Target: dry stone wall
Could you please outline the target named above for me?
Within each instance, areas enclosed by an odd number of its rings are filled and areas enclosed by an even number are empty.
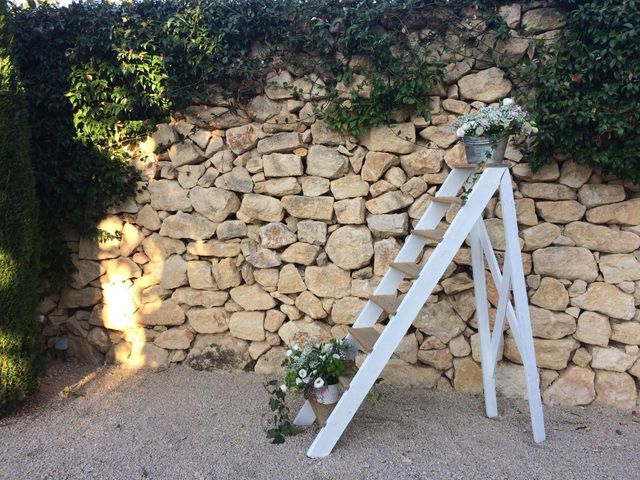
[[[312,338],[320,340],[344,336],[409,233],[454,164],[464,161],[464,151],[447,125],[459,115],[509,95],[512,85],[500,67],[513,64],[526,54],[534,54],[531,37],[553,38],[563,23],[551,8],[501,8],[501,13],[513,31],[507,41],[484,40],[496,50],[476,51],[475,56],[454,62],[431,98],[431,122],[394,111],[396,124],[375,128],[356,139],[332,130],[315,115],[327,92],[321,79],[296,78],[287,71],[274,72],[264,92],[235,111],[223,99],[189,108],[170,124],[161,124],[141,148],[148,153],[139,163],[145,177],[138,195],[111,212],[98,227],[122,237],[101,243],[68,235],[77,271],[70,286],[39,305],[50,346],[84,360],[156,367],[183,361],[197,369],[242,368],[270,374],[277,370],[286,346]],[[594,402],[626,409],[637,405],[640,368],[640,188],[561,157],[533,174],[518,147],[510,144],[506,155],[512,170],[532,323],[544,401],[551,404],[582,405]],[[468,246],[463,246],[415,321],[383,375],[390,382],[477,393],[482,390],[478,339]],[[507,328],[496,374],[498,389],[507,396],[524,396],[523,372],[516,346]],[[485,211],[485,222],[496,250],[504,250],[500,201],[495,198]],[[487,284],[493,314],[497,301],[495,285]],[[453,205],[445,217],[449,223],[457,211]]]

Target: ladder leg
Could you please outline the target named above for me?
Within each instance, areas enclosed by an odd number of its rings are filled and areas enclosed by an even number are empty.
[[[312,458],[320,458],[329,455],[373,385],[392,354],[393,350],[388,355],[378,349],[374,350],[365,360],[352,380],[349,388],[341,397],[324,427],[319,432],[306,455]]]
[[[494,374],[495,359],[492,352],[490,327],[488,313],[488,303],[486,291],[483,251],[480,241],[478,225],[473,228],[470,237],[471,244],[472,266],[475,292],[476,310],[480,340],[481,363],[483,380],[483,390],[485,402],[485,409],[487,417],[493,418],[498,415],[497,409],[496,392]],[[502,331],[493,334],[502,335]],[[477,222],[483,222],[482,217]]]
[[[536,364],[533,340],[524,275],[521,259],[521,254],[518,235],[517,220],[510,175],[506,173],[500,184],[500,195],[503,214],[503,223],[505,231],[506,253],[510,258],[510,266],[512,274],[512,287],[515,306],[516,320],[518,325],[517,334],[520,338],[519,347],[524,366],[530,412],[534,440],[537,444],[545,440],[544,420],[539,386],[539,377]]]

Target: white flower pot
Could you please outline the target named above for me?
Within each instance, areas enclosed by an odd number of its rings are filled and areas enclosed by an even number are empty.
[[[334,384],[313,390],[313,394],[316,400],[319,404],[329,405],[337,403],[339,398],[339,391],[338,384]]]

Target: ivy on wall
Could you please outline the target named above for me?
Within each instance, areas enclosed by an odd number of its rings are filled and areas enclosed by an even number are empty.
[[[560,44],[546,49],[534,60],[519,68],[527,85],[534,87],[528,108],[535,114],[540,131],[532,159],[538,166],[547,161],[551,153],[567,154],[580,162],[588,164],[640,184],[640,136],[638,132],[640,117],[640,0],[599,0],[587,1],[567,0],[562,3],[568,8],[566,36]]]
[[[264,90],[268,72],[287,66],[296,76],[316,75],[325,81],[329,96],[322,116],[331,126],[355,134],[393,119],[394,111],[403,110],[428,118],[427,102],[447,63],[460,52],[447,50],[445,35],[456,34],[470,52],[477,40],[473,24],[485,23],[501,39],[510,31],[497,14],[499,6],[512,1],[494,0],[352,0],[340,1],[308,0],[144,0],[117,4],[88,2],[59,7],[43,3],[32,9],[14,8],[12,14],[16,29],[16,57],[23,71],[32,132],[31,139],[42,216],[41,227],[47,238],[43,264],[50,280],[62,285],[67,262],[61,232],[68,226],[87,235],[109,206],[134,194],[138,176],[130,161],[136,154],[135,145],[160,121],[166,120],[171,113],[195,102],[207,103],[214,93],[237,103]],[[569,37],[562,48],[538,48],[546,54],[513,70],[534,85],[529,105],[541,128],[535,159],[539,165],[554,152],[568,153],[580,161],[603,167],[637,181],[640,170],[634,167],[638,135],[632,135],[638,103],[638,0],[606,1],[558,0],[569,13]],[[338,94],[337,85],[347,85],[348,98]],[[366,80],[358,86],[349,86],[358,77]]]
[[[407,107],[425,116],[428,97],[444,63],[426,47],[432,38],[420,39],[419,49],[410,40],[410,30],[417,24],[433,24],[433,35],[456,23],[452,16],[477,2],[463,0],[450,7],[446,0],[343,1],[251,0],[144,0],[116,5],[105,2],[74,3],[65,8],[41,2],[36,8],[13,8],[12,14],[16,29],[15,55],[24,73],[39,199],[42,212],[41,230],[47,240],[43,254],[43,268],[54,288],[64,285],[69,272],[62,232],[69,226],[86,236],[110,205],[123,201],[134,193],[138,176],[130,161],[137,143],[158,121],[166,120],[172,112],[196,101],[204,102],[214,92],[238,101],[263,90],[268,72],[284,66],[295,69],[296,75],[316,74],[332,87],[338,82],[349,83],[355,74],[347,60],[357,55],[367,59],[359,70],[367,79],[368,96],[361,95],[355,87],[347,103],[331,87],[325,117],[330,125],[356,134],[389,120],[392,110]]]

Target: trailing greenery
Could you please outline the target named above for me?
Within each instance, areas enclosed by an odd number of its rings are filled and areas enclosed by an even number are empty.
[[[38,271],[37,209],[35,195],[35,183],[28,155],[28,137],[25,105],[21,83],[11,57],[11,36],[7,22],[5,0],[0,0],[0,415],[6,414],[14,408],[16,404],[37,387],[42,369],[39,329],[35,316],[36,286]]]
[[[268,72],[287,67],[294,75],[323,79],[329,95],[320,115],[331,126],[356,135],[373,126],[394,121],[399,111],[429,118],[427,101],[453,54],[443,36],[452,34],[463,40],[468,55],[477,44],[477,32],[485,23],[501,40],[509,37],[509,29],[497,10],[509,0],[354,0],[348,1],[300,0],[141,0],[115,4],[93,1],[61,7],[40,2],[36,8],[14,8],[12,12],[16,26],[16,59],[23,72],[41,214],[41,230],[47,239],[42,262],[47,277],[58,287],[65,281],[65,251],[61,233],[69,226],[86,235],[110,206],[134,194],[138,174],[131,161],[139,154],[134,146],[158,123],[189,104],[214,103],[222,97],[238,107],[245,98],[263,92]],[[637,179],[632,159],[638,136],[631,134],[637,111],[638,1],[558,0],[569,13],[567,49],[554,49],[517,72],[536,84],[535,95],[529,108],[541,125],[537,158],[538,164],[553,151],[571,154],[579,161],[602,166],[624,176]]]
[[[551,153],[566,154],[581,162],[594,166],[640,184],[640,136],[638,132],[640,105],[640,0],[592,0],[588,1],[566,0],[564,4],[571,9],[567,17],[566,38],[558,46],[554,46],[520,69],[526,84],[535,87],[527,109],[535,113],[540,131],[534,153],[534,160],[538,166],[549,159]]]
[[[138,176],[130,161],[135,154],[134,145],[160,120],[166,120],[171,112],[215,93],[238,100],[263,90],[267,72],[287,65],[298,75],[315,73],[333,85],[339,82],[349,83],[355,74],[347,59],[364,53],[366,60],[358,70],[366,79],[367,96],[363,96],[354,88],[347,103],[332,89],[324,117],[331,126],[357,134],[373,126],[389,121],[394,110],[409,107],[418,115],[428,115],[426,103],[443,65],[427,48],[413,48],[412,42],[427,46],[431,38],[409,38],[411,23],[433,23],[434,34],[446,26],[444,13],[434,16],[433,11],[450,11],[447,0],[411,0],[338,2],[283,0],[144,0],[116,5],[105,2],[74,3],[65,8],[41,2],[36,8],[13,8],[16,31],[17,59],[23,72],[32,130],[34,161],[42,217],[41,230],[48,240],[43,255],[43,268],[56,287],[65,281],[65,253],[61,232],[69,226],[86,235],[109,207],[133,194]],[[466,0],[455,3],[458,10],[475,2]]]

